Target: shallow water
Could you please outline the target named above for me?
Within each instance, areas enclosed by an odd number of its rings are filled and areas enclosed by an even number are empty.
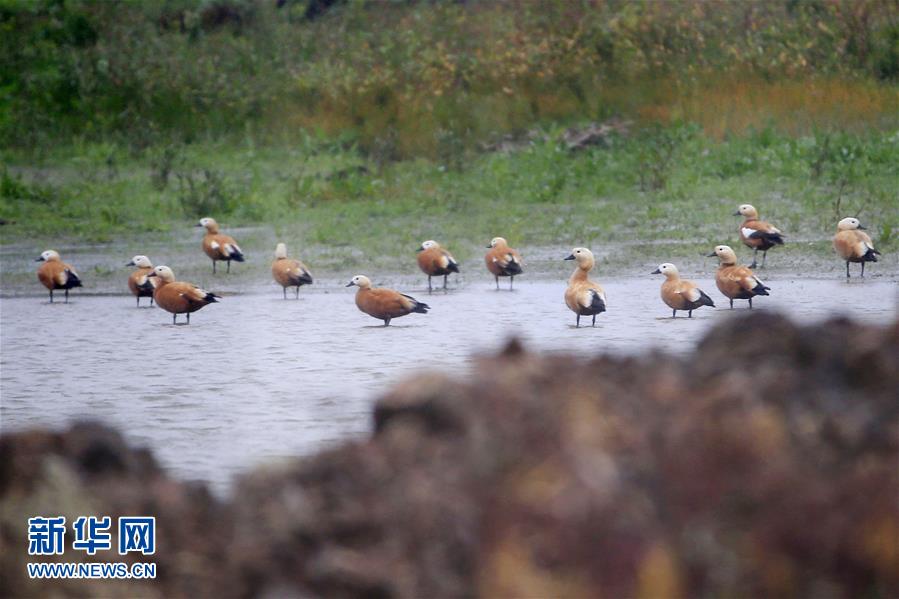
[[[131,441],[151,447],[167,468],[185,478],[207,480],[220,490],[226,488],[232,476],[252,464],[284,456],[307,454],[327,445],[370,430],[370,407],[375,398],[401,377],[424,367],[455,375],[466,370],[471,353],[497,349],[513,334],[522,338],[530,349],[577,352],[583,357],[605,351],[630,353],[653,346],[682,353],[715,323],[747,309],[744,301],[732,312],[711,281],[696,279],[720,307],[695,311],[693,319],[673,318],[658,297],[661,277],[603,280],[610,311],[598,317],[597,327],[574,328],[575,317],[563,304],[564,282],[516,281],[515,292],[495,291],[490,281],[427,295],[419,279],[400,288],[431,304],[432,313],[396,319],[388,329],[355,309],[353,291],[332,280],[302,290],[299,300],[282,300],[280,289],[269,285],[227,297],[193,315],[191,326],[171,326],[171,315],[155,308],[135,308],[132,296],[80,296],[76,289],[69,304],[49,304],[45,297],[6,297],[0,301],[0,423],[4,431],[40,426],[59,427],[75,419],[96,418],[122,429]],[[756,310],[781,310],[804,322],[841,312],[870,323],[888,323],[897,317],[897,286],[894,282],[805,280],[766,278],[773,295],[755,300]]]

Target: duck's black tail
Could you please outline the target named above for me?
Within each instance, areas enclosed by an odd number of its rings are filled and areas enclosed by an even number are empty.
[[[606,305],[604,301],[600,296],[595,290],[591,290],[592,296],[590,310],[595,314],[601,313],[606,311]]]
[[[410,296],[405,294],[400,294],[413,302],[413,305],[411,311],[415,313],[426,313],[430,308],[430,306],[422,302],[420,302],[414,298]]]
[[[452,272],[459,273],[460,271],[457,263],[453,261],[450,261],[448,265],[446,270],[450,272]]]
[[[239,262],[245,262],[245,257],[241,250],[237,248],[232,247],[231,253],[229,255],[229,259]]]
[[[784,240],[781,233],[764,233],[763,236],[765,240],[774,245],[784,245]]]
[[[862,261],[867,262],[877,262],[878,260],[877,256],[881,253],[873,248],[868,248],[864,256],[863,255]]]
[[[292,282],[296,285],[312,284],[313,280],[312,276],[307,272],[302,272],[302,273],[291,278]]]
[[[513,276],[518,275],[523,273],[522,265],[515,261],[511,261],[503,268],[507,276]]]
[[[751,291],[756,295],[764,295],[766,296],[770,294],[768,292],[771,288],[766,286],[759,281],[756,286]]]
[[[704,305],[712,307],[715,307],[713,300],[705,293],[699,289],[700,294],[699,305]]]
[[[82,287],[82,283],[78,275],[68,269],[65,271],[66,275],[66,282],[64,288],[69,289],[76,287]]]

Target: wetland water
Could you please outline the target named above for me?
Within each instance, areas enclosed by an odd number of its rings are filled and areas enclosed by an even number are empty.
[[[70,304],[48,304],[46,294],[0,298],[0,422],[3,432],[31,427],[58,427],[77,419],[96,418],[122,429],[132,442],[151,447],[167,469],[184,478],[206,480],[222,491],[234,474],[260,462],[316,451],[329,444],[370,431],[370,403],[399,378],[423,368],[452,375],[465,373],[471,354],[497,349],[512,335],[520,336],[529,349],[575,352],[584,357],[604,351],[629,353],[655,346],[677,353],[693,345],[711,325],[746,310],[746,301],[732,312],[709,278],[694,279],[714,298],[719,308],[696,310],[693,319],[673,318],[658,297],[662,276],[637,279],[599,278],[607,291],[609,311],[597,318],[597,328],[574,329],[574,315],[565,308],[562,298],[566,282],[520,279],[514,292],[494,291],[492,281],[475,282],[429,296],[420,279],[388,282],[432,305],[431,314],[397,318],[388,329],[356,310],[353,289],[344,289],[342,280],[325,281],[303,289],[298,300],[281,300],[281,288],[269,285],[246,289],[194,314],[190,326],[171,326],[171,316],[158,308],[135,308],[133,296],[91,295],[75,290]],[[888,323],[897,317],[897,284],[893,281],[798,280],[782,275],[765,277],[773,295],[756,300],[756,310],[779,310],[805,322],[844,313],[869,323]]]

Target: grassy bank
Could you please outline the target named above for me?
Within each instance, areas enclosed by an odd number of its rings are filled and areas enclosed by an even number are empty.
[[[252,143],[210,143],[157,147],[135,158],[124,148],[104,143],[60,148],[39,161],[7,152],[0,187],[0,217],[9,222],[0,229],[5,243],[29,241],[42,245],[84,241],[102,242],[144,235],[168,236],[208,214],[230,227],[265,224],[296,247],[351,247],[367,255],[403,255],[425,238],[444,240],[464,259],[476,253],[493,236],[502,235],[522,245],[568,247],[580,243],[646,253],[648,243],[672,244],[671,251],[692,254],[713,243],[733,240],[738,219],[730,216],[737,204],[751,202],[807,251],[825,253],[838,218],[859,212],[884,252],[899,248],[899,133],[838,134],[791,137],[768,130],[719,141],[707,137],[695,126],[625,130],[609,135],[601,145],[571,151],[561,140],[562,130],[533,131],[530,140],[509,143],[507,151],[486,152],[461,165],[420,159],[380,165],[355,148],[308,137],[302,145],[257,147]]]
[[[250,252],[266,252],[276,236],[303,250],[350,248],[366,257],[403,256],[423,238],[445,240],[463,260],[480,252],[486,240],[500,233],[522,246],[549,247],[583,244],[607,247],[612,260],[631,252],[676,257],[734,237],[733,206],[748,201],[783,229],[794,248],[824,257],[837,219],[860,211],[883,251],[896,250],[899,227],[899,28],[899,5],[889,0],[736,3],[723,1],[623,2],[614,0],[435,3],[336,2],[322,14],[308,12],[313,3],[228,0],[121,4],[0,0],[0,216],[2,244],[56,245],[143,239],[179,239],[185,224],[210,214],[228,227],[263,227],[271,233],[247,239]],[[597,145],[572,150],[564,128],[611,120],[617,123]]]

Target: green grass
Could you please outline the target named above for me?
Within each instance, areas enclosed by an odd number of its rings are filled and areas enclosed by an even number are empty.
[[[485,153],[457,165],[422,159],[379,165],[354,148],[331,141],[308,138],[299,145],[258,147],[253,144],[202,143],[151,148],[136,157],[117,145],[93,144],[57,148],[39,159],[7,150],[0,182],[0,218],[14,222],[0,228],[4,244],[28,242],[40,247],[72,242],[104,242],[145,236],[180,236],[200,216],[212,215],[227,227],[266,224],[301,253],[314,247],[365,262],[367,256],[399,261],[424,239],[435,238],[449,246],[462,261],[478,256],[489,239],[500,234],[518,245],[569,248],[577,244],[621,249],[608,257],[610,267],[629,262],[628,253],[693,255],[712,244],[734,240],[738,219],[730,215],[738,203],[753,203],[808,254],[829,253],[829,238],[839,217],[860,212],[883,252],[899,249],[899,132],[821,135],[793,138],[767,130],[723,141],[710,140],[693,127],[651,128],[611,138],[608,145],[572,153],[557,141],[560,130],[544,131],[546,139],[511,153]],[[254,254],[270,252],[270,238],[242,240]],[[657,182],[639,174],[656,171]],[[662,244],[663,250],[646,249],[651,244]]]

